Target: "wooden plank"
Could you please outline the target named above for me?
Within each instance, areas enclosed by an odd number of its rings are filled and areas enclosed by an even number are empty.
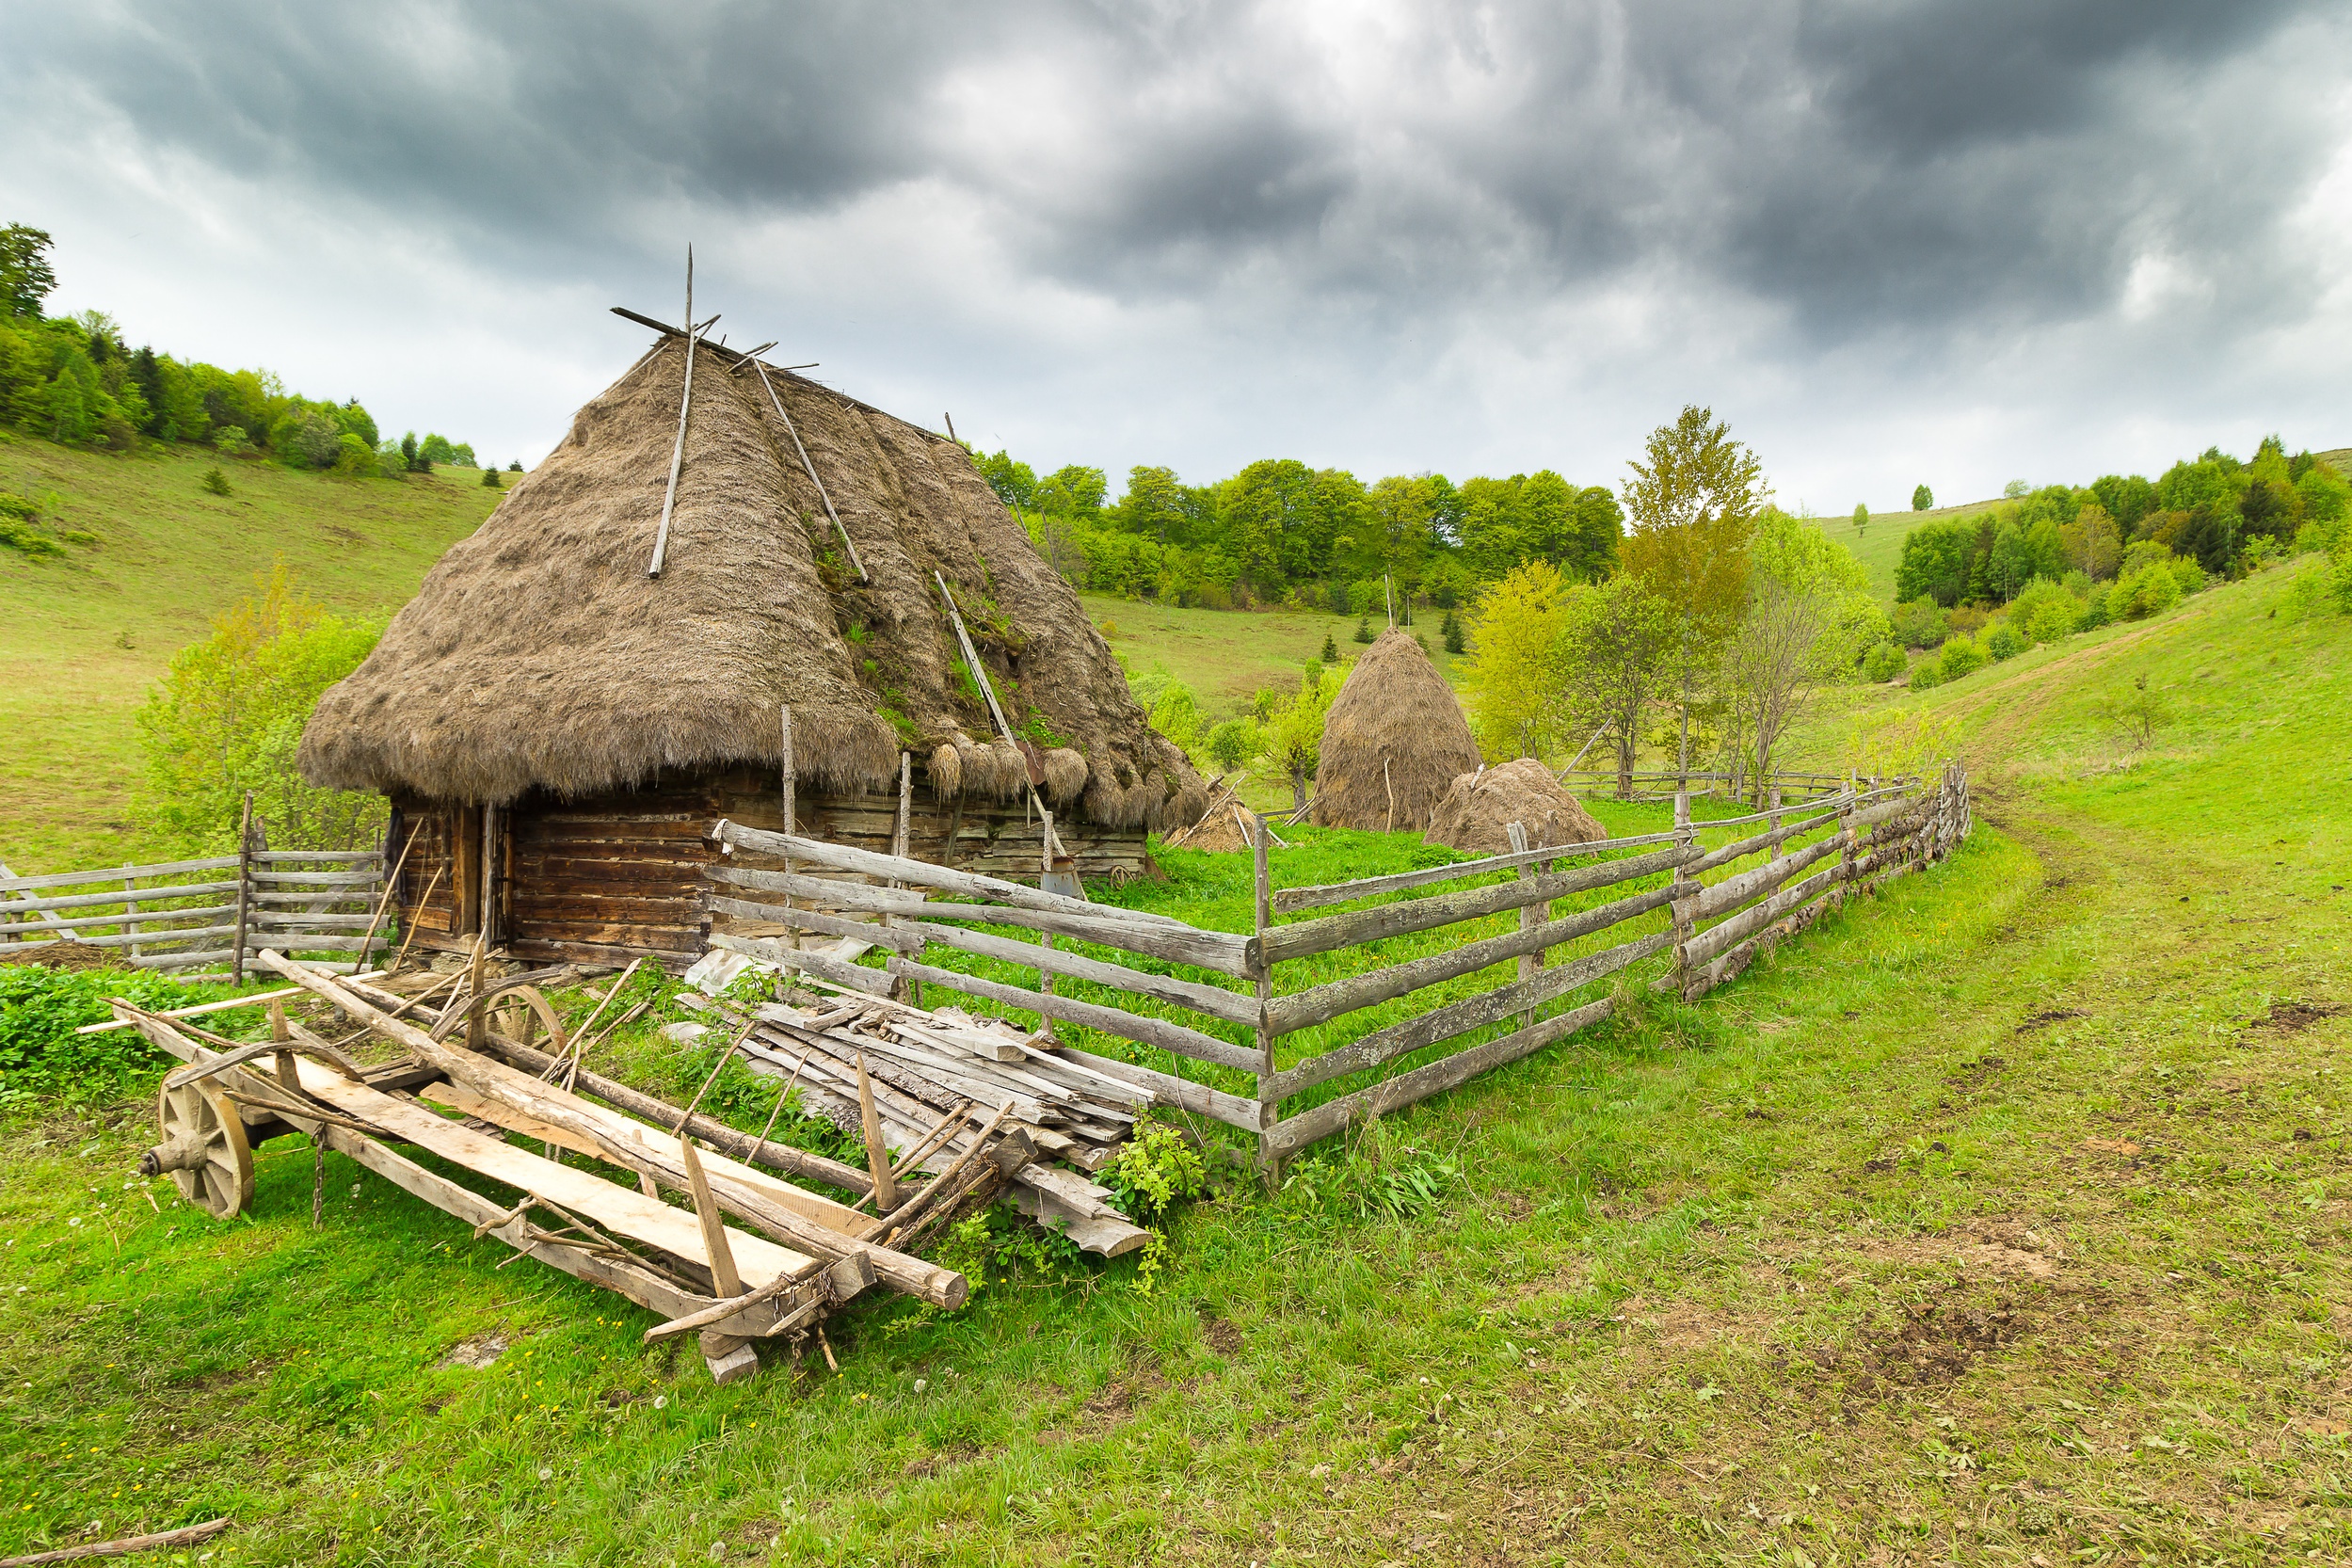
[[[1832,837],[1704,888],[1696,901],[1696,919],[1713,920],[1780,886],[1840,848],[1840,838]]]
[[[1269,1008],[1269,1032],[1279,1036],[1470,973],[1497,963],[1575,940],[1660,908],[1672,901],[1675,889],[1670,887],[1645,890],[1557,920],[1483,939],[1273,1000]]]
[[[85,930],[102,926],[136,924],[144,932],[151,932],[160,936],[169,936],[171,929],[158,922],[175,919],[208,919],[224,914],[233,914],[236,905],[232,904],[199,908],[155,910],[144,907],[135,914],[120,912],[111,914],[80,916],[52,920],[36,929],[46,932]]]
[[[1678,960],[1687,970],[1697,970],[1728,948],[1839,881],[1844,867],[1831,866],[1683,942],[1677,951]],[[1839,840],[1827,840],[1833,849]]]
[[[382,860],[383,853],[379,850],[332,852],[328,851],[277,851],[264,850],[255,852],[251,859],[258,864],[293,863],[328,863],[350,864]]]
[[[1830,811],[1800,821],[1768,829],[1762,833],[1709,850],[1688,868],[1691,874],[1697,875],[1773,847],[1835,822],[1838,816],[1837,811]],[[1715,824],[1702,823],[1697,825],[1703,829]]]
[[[216,924],[209,926],[173,930],[169,932],[78,937],[72,938],[77,944],[98,948],[111,948],[235,935],[235,924]],[[12,953],[32,952],[43,947],[59,945],[63,938],[55,941],[27,943],[10,946],[8,951]]]
[[[864,941],[872,946],[900,952],[921,952],[926,937],[918,930],[884,926],[872,921],[834,916],[798,906],[772,905],[722,897],[709,897],[704,902],[713,914]],[[764,936],[768,933],[729,933]]]
[[[117,904],[135,898],[145,909],[159,902],[236,891],[239,884],[232,880],[142,887],[134,894],[120,891],[69,895],[41,899],[11,899],[0,905],[0,914],[44,911]],[[165,909],[160,913],[175,913],[180,911]]]
[[[1255,1072],[1258,1064],[1258,1052],[1172,1022],[1132,1014],[1110,1007],[1011,986],[894,956],[888,962],[889,973],[936,984],[1164,1049],[1188,1058]]]
[[[1699,856],[1696,848],[1675,846],[1645,855],[1545,875],[1525,882],[1512,882],[1341,914],[1267,931],[1262,939],[1266,962],[1271,964],[1514,910],[1530,904],[1636,879],[1676,867]]]
[[[1254,960],[1253,939],[1232,934],[1141,921],[1113,905],[1083,904],[1081,913],[930,902],[920,892],[835,879],[719,864],[705,872],[710,879],[728,885],[810,900],[828,907],[1037,930],[1246,979]]]
[[[1096,1072],[1129,1082],[1160,1103],[1173,1106],[1255,1133],[1259,1129],[1258,1101],[1229,1094],[1158,1070],[1086,1052],[1065,1045],[1041,1053],[1046,1059],[1065,1058]]]
[[[791,857],[916,886],[930,887],[1005,903],[1020,907],[1082,915],[1099,910],[1097,905],[1007,881],[960,872],[915,859],[904,859],[791,835],[763,832],[722,819],[714,827],[711,837],[733,848]],[[1192,929],[1170,918],[1127,910],[1126,918],[1141,923]]]
[[[1348,1126],[1351,1122],[1394,1112],[1466,1082],[1488,1070],[1524,1057],[1608,1016],[1614,1003],[1605,997],[1584,1006],[1406,1073],[1374,1086],[1316,1107],[1293,1118],[1276,1123],[1265,1135],[1265,1144],[1276,1156],[1286,1155]]]
[[[1256,1000],[1198,983],[1142,971],[1070,952],[950,926],[917,921],[906,927],[941,945],[1038,968],[1041,972],[1084,980],[1159,1000],[1247,1028],[1255,1028],[1262,1019]]]
[[[1334,884],[1275,890],[1272,895],[1272,912],[1286,913],[1505,871],[1515,871],[1541,861],[1673,842],[1677,835],[1668,832],[1512,852],[1453,864]]]
[[[1298,1064],[1266,1080],[1261,1091],[1270,1102],[1278,1102],[1314,1085],[1390,1061],[1549,1001],[1607,975],[1667,950],[1672,943],[1672,932],[1662,932],[1560,966],[1538,971],[1534,976],[1382,1029],[1346,1046]]]
[[[127,874],[140,878],[236,868],[241,864],[236,856],[170,862],[127,868],[110,868],[99,871],[61,872],[0,878],[0,892],[118,881]]]
[[[713,931],[708,937],[709,945],[869,995],[888,997],[891,987],[886,972],[864,968],[823,953],[793,950],[772,938],[744,937]]]
[[[376,872],[284,872],[255,870],[250,876],[255,883],[293,887],[311,886],[375,888],[381,886],[382,877]]]

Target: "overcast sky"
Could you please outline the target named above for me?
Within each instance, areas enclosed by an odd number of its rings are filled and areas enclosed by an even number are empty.
[[[1382,473],[1556,471],[1615,486],[1645,432],[1689,401],[1710,405],[1760,451],[1784,504],[1900,506],[1923,479],[1945,501],[2164,464],[2215,442],[2244,454],[2266,431],[2318,449],[2352,443],[2352,8],[2248,0],[1888,0],[1884,3],[1228,3],[286,5],[240,0],[87,0],[0,11],[0,217],[51,230],[62,285],[51,310],[106,309],[131,338],[183,356],[273,368],[308,395],[362,398],[390,430],[438,428],[494,457],[536,460],[648,340],[605,307],[679,317],[686,242],[697,254],[696,303],[738,346],[768,339],[844,391],[1038,465],[1167,463],[1196,483],[1268,456]]]

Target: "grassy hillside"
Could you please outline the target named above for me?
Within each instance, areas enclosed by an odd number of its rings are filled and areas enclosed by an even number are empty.
[[[1222,718],[1245,707],[1251,695],[1265,685],[1295,686],[1304,662],[1318,657],[1328,634],[1344,659],[1361,650],[1352,638],[1358,620],[1317,612],[1280,610],[1232,612],[1177,608],[1081,594],[1088,616],[1098,625],[1112,624],[1112,647],[1128,664],[1131,678],[1139,679],[1158,665],[1191,686],[1206,712]],[[1439,628],[1443,611],[1423,610],[1416,626],[1441,670],[1452,680],[1458,660],[1445,652]],[[1376,632],[1385,624],[1384,616],[1371,618]]]
[[[619,1561],[1848,1563],[2341,1560],[2352,1553],[2352,967],[2344,943],[2352,878],[2352,620],[2290,621],[2276,572],[1920,695],[1863,693],[1860,707],[1951,714],[1976,763],[1978,831],[1950,862],[1854,905],[1696,1007],[1655,1005],[1333,1146],[1279,1198],[1237,1181],[1176,1221],[1164,1273],[1000,1262],[971,1306],[949,1318],[884,1303],[835,1320],[840,1376],[814,1357],[719,1390],[687,1353],[643,1347],[644,1315],[524,1263],[334,1156],[315,1231],[308,1152],[271,1144],[251,1219],[215,1226],[124,1177],[149,1133],[147,1103],[0,1112],[0,1553],[232,1513],[220,1561]],[[1239,908],[1241,857],[1172,855],[1172,883],[1124,895],[1178,911]],[[2135,754],[2099,713],[2144,675],[2178,715]],[[691,1093],[696,1062],[639,1034],[612,1048],[628,1070]],[[1308,829],[1273,861],[1278,885],[1320,873],[1343,841]],[[488,1368],[445,1360],[453,1345],[494,1334],[512,1346]],[[1654,822],[1659,808],[1608,807],[1613,829]]]
[[[1868,527],[1858,531],[1850,514],[1818,519],[1819,525],[1829,537],[1851,551],[1863,564],[1879,597],[1891,605],[1895,599],[1895,576],[1904,538],[1921,522],[1972,515],[1999,503],[1983,501],[1921,511],[1872,512]]]
[[[233,494],[216,497],[200,485],[212,457],[188,452],[120,458],[0,433],[0,488],[37,501],[53,525],[96,535],[95,544],[70,545],[66,556],[37,559],[0,548],[0,733],[11,737],[0,773],[0,857],[20,872],[84,867],[147,857],[126,817],[137,760],[129,718],[176,650],[205,634],[208,617],[254,589],[255,580],[281,556],[303,589],[341,612],[390,611],[412,596],[425,569],[451,543],[477,528],[496,501],[474,470],[444,470],[401,482],[341,479],[268,463],[227,463]]]

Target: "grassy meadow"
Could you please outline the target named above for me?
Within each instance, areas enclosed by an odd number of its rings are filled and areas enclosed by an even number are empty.
[[[21,873],[152,859],[128,811],[139,762],[130,718],[177,650],[205,635],[209,617],[244,597],[281,556],[300,588],[340,613],[389,613],[412,596],[425,570],[451,543],[476,529],[496,502],[475,470],[440,470],[402,482],[344,479],[265,462],[225,462],[232,494],[217,497],[200,485],[215,457],[184,449],[128,457],[83,451],[0,431],[0,488],[36,502],[50,526],[95,535],[95,543],[68,545],[64,556],[35,558],[0,548],[0,730],[13,741],[0,768],[0,857]]]
[[[644,1313],[531,1264],[331,1156],[323,1229],[310,1227],[311,1156],[293,1140],[263,1150],[253,1214],[216,1225],[130,1169],[152,1133],[147,1096],[0,1107],[0,1555],[231,1513],[238,1527],[201,1549],[225,1563],[1717,1563],[1864,1564],[2341,1561],[2352,1557],[2352,1148],[2346,1145],[2352,621],[2292,619],[2283,568],[1918,695],[1871,688],[1816,707],[1799,749],[1829,760],[1851,721],[1921,709],[1954,720],[1977,778],[1976,836],[1947,863],[1858,903],[1695,1007],[1657,1003],[1321,1150],[1274,1196],[1233,1170],[1171,1224],[1167,1262],[1146,1293],[1134,1265],[1003,1258],[953,1316],[876,1299],[836,1320],[839,1376],[817,1360],[715,1389],[691,1352],[641,1348]],[[1225,925],[1247,878],[1240,856],[1170,854],[1170,883],[1117,895]],[[1416,842],[1304,831],[1272,857],[1277,885],[1416,862]],[[612,1066],[659,1088],[693,1082],[696,1062],[638,1031]],[[2136,752],[2102,713],[2145,676],[2172,716]],[[1204,696],[1244,652],[1192,650]],[[1650,826],[1661,808],[1600,806],[1612,829]],[[504,1343],[480,1368],[451,1351]]]
[[[1872,589],[1890,607],[1896,600],[1896,571],[1901,556],[1902,542],[1914,528],[1924,522],[1972,515],[1999,504],[1993,501],[1981,501],[1919,511],[1871,512],[1867,527],[1858,529],[1850,513],[1825,516],[1814,520],[1825,535],[1852,552],[1866,569]]]

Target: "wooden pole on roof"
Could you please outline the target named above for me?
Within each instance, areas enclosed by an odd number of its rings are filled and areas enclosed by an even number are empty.
[[[653,552],[647,573],[650,579],[662,577],[678,485],[682,465],[683,447],[688,426],[696,335],[692,303],[693,284],[693,257],[690,244],[687,249],[685,321],[687,325],[685,343],[686,362],[680,411],[664,500]]]
[[[869,578],[851,538],[836,509],[791,418],[768,376],[764,364],[755,358],[750,361],[758,374],[776,411],[791,436],[803,465],[842,542],[860,584],[868,582]]]
[[[781,798],[784,833],[796,836],[796,773],[792,724],[789,704],[780,705],[781,728]],[[789,943],[795,951],[801,947],[800,932],[795,928],[789,935]],[[789,911],[792,906],[791,895],[785,894],[782,905]],[[787,854],[784,868],[788,874],[792,871],[791,857]]]

